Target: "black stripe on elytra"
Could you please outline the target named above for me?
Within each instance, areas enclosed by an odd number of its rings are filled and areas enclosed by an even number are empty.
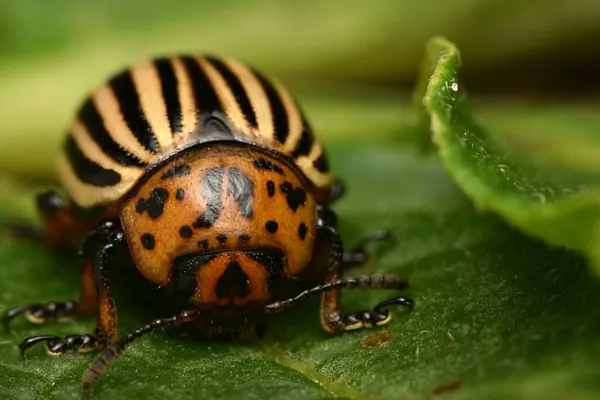
[[[231,261],[215,285],[215,293],[220,299],[228,296],[231,294],[237,297],[245,297],[251,293],[249,285],[250,280],[237,261]]]
[[[109,83],[118,101],[122,115],[127,125],[140,144],[147,150],[153,153],[157,153],[159,149],[158,141],[147,120],[141,105],[140,100],[133,78],[131,71],[127,70],[117,75],[111,79]]]
[[[228,172],[228,181],[229,185],[228,194],[234,197],[241,213],[246,219],[251,219],[253,215],[253,207],[254,183],[241,171],[235,167],[231,167]]]
[[[310,126],[304,115],[302,115],[302,134],[300,138],[292,155],[294,158],[298,158],[300,156],[304,156],[309,154],[312,147],[314,141],[314,137]]]
[[[179,96],[178,88],[178,84],[174,68],[170,59],[164,58],[156,59],[154,63],[160,79],[162,95],[166,107],[169,124],[171,131],[174,134],[180,133],[182,129],[182,118],[183,118]]]
[[[329,170],[329,166],[328,161],[324,152],[313,162],[313,165],[316,169],[322,173],[327,173]]]
[[[162,181],[166,179],[188,175],[189,175],[191,171],[191,167],[189,165],[183,164],[178,164],[180,165],[175,165],[170,168],[162,175],[161,180]]]
[[[258,127],[257,118],[249,98],[239,78],[227,65],[217,58],[209,56],[205,57],[205,58],[221,75],[226,82],[235,97],[240,108],[245,117],[246,120],[251,127],[256,128]]]
[[[199,216],[193,224],[193,228],[207,228],[212,226],[216,222],[220,215],[222,208],[222,190],[225,166],[213,168],[206,173],[201,183],[202,187],[202,193],[205,200],[206,208],[201,216]]]
[[[197,113],[210,113],[214,111],[218,111],[223,112],[223,108],[209,78],[197,62],[197,60],[191,57],[182,57],[181,60],[188,75],[193,92]]]
[[[269,102],[273,121],[274,131],[274,135],[277,141],[282,144],[285,143],[289,133],[289,126],[288,115],[279,94],[272,83],[259,72],[253,69],[252,71],[260,83],[266,95]]]
[[[114,171],[102,168],[102,167],[86,157],[72,137],[69,135],[65,144],[65,153],[78,179],[84,182],[95,186],[104,187],[115,185],[121,181],[121,175]]]
[[[113,139],[105,127],[103,119],[96,107],[92,99],[88,99],[83,105],[78,114],[78,118],[86,128],[93,140],[102,150],[105,154],[120,164],[126,166],[131,166],[144,167],[146,164],[130,153],[116,142]]]
[[[276,164],[266,159],[262,158],[261,159],[257,159],[253,161],[253,165],[258,169],[265,169],[281,174],[284,172],[282,168]]]

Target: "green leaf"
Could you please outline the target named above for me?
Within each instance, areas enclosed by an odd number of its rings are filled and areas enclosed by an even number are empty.
[[[435,61],[436,67],[429,81],[423,102],[431,118],[432,139],[446,168],[466,194],[481,208],[495,211],[525,232],[543,239],[549,243],[582,251],[589,257],[596,271],[600,273],[600,177],[596,172],[587,173],[583,170],[549,165],[541,166],[507,151],[497,144],[471,114],[467,107],[464,89],[457,76],[461,60],[456,46],[438,37],[429,43],[429,57]],[[563,141],[569,140],[565,134]]]
[[[590,276],[579,254],[549,247],[525,237],[492,214],[478,212],[449,177],[435,157],[424,158],[386,142],[366,141],[344,145],[331,146],[332,169],[349,183],[348,194],[337,206],[342,233],[348,248],[362,236],[377,229],[388,228],[397,236],[397,245],[376,247],[374,259],[364,267],[348,271],[347,276],[368,273],[396,273],[410,277],[417,309],[410,315],[395,309],[395,319],[385,328],[360,331],[329,337],[320,330],[316,298],[271,319],[266,339],[235,342],[198,341],[156,333],[140,339],[117,360],[89,398],[100,399],[140,398],[287,399],[430,399],[436,392],[467,399],[496,398],[548,399],[593,399],[600,394],[598,381],[600,345],[597,334],[600,324],[600,283]],[[80,375],[93,359],[92,355],[67,355],[57,359],[46,356],[42,346],[31,349],[24,361],[18,357],[17,342],[30,335],[88,333],[94,328],[93,319],[34,326],[19,318],[11,332],[0,332],[0,397],[8,399],[63,399],[80,397]],[[19,242],[0,237],[0,311],[29,302],[69,299],[78,295],[78,262],[75,256],[57,255],[36,244]],[[123,272],[113,279],[118,283],[117,303],[123,333],[149,321],[156,313],[147,297],[129,287]],[[370,308],[393,293],[356,291],[343,294],[343,307],[347,312]],[[22,204],[30,195],[15,189],[9,199],[2,199],[2,205]]]

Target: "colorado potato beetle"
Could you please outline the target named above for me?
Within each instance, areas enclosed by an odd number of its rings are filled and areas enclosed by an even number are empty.
[[[37,342],[45,342],[49,354],[102,351],[82,377],[82,386],[89,389],[131,342],[159,327],[187,326],[204,332],[217,327],[221,331],[236,331],[242,326],[259,326],[265,314],[279,312],[310,296],[321,294],[320,323],[328,334],[387,324],[391,318],[388,305],[402,305],[412,309],[412,299],[396,296],[377,305],[373,310],[342,315],[340,311],[340,289],[407,289],[407,279],[391,275],[377,275],[343,278],[343,268],[366,261],[365,244],[388,237],[387,232],[378,232],[362,240],[354,252],[344,253],[331,204],[343,194],[343,184],[331,176],[324,147],[315,137],[304,114],[286,88],[252,68],[234,60],[209,56],[172,56],[141,63],[112,76],[83,102],[67,135],[58,164],[59,177],[66,194],[65,200],[54,192],[42,193],[37,200],[44,228],[28,230],[33,237],[57,247],[71,243],[80,246],[83,261],[80,299],[75,301],[30,304],[9,310],[2,319],[7,328],[13,318],[23,313],[34,324],[61,317],[97,316],[97,327],[93,333],[67,336],[37,336],[24,339],[20,345],[22,353]],[[170,292],[181,305],[176,315],[155,320],[119,339],[115,305],[111,293],[112,275],[119,272],[119,265],[111,265],[115,255],[124,255],[132,261],[143,278]]]

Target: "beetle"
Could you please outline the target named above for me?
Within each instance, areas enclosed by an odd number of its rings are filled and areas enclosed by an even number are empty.
[[[408,279],[392,275],[375,275],[343,278],[343,268],[362,263],[367,259],[366,244],[390,237],[385,230],[362,239],[354,252],[345,253],[337,227],[337,216],[329,207],[342,196],[345,186],[331,175],[324,147],[314,134],[301,108],[284,86],[245,64],[225,57],[181,55],[152,59],[120,71],[94,90],[82,104],[68,132],[58,163],[59,177],[67,196],[63,199],[56,191],[41,193],[36,199],[44,227],[34,236],[56,247],[78,242],[83,260],[80,300],[30,304],[9,310],[2,319],[7,328],[17,315],[25,314],[31,322],[42,323],[50,319],[96,315],[98,325],[93,333],[67,336],[35,336],[24,339],[19,346],[22,354],[35,343],[45,342],[49,354],[101,351],[82,378],[83,388],[90,388],[130,343],[157,328],[189,326],[204,332],[214,330],[235,332],[246,326],[260,327],[263,315],[280,312],[311,296],[321,294],[320,320],[323,330],[330,334],[386,324],[391,321],[390,304],[413,308],[413,300],[400,296],[382,302],[372,310],[342,315],[340,308],[341,288],[406,290]],[[157,319],[119,339],[116,310],[111,291],[112,275],[120,271],[113,261],[115,255],[124,255],[132,261],[143,278],[172,293],[181,310],[171,317]]]

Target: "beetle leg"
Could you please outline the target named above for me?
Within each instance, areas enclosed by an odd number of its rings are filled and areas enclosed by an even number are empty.
[[[393,275],[371,275],[354,278],[349,278],[332,280],[304,291],[292,298],[280,301],[276,301],[265,306],[265,311],[269,313],[278,313],[313,295],[322,294],[321,319],[324,330],[329,333],[338,333],[344,331],[353,330],[365,327],[380,326],[384,325],[391,321],[391,316],[386,307],[390,305],[402,305],[412,311],[414,304],[412,300],[402,296],[391,298],[376,305],[372,311],[362,311],[341,316],[340,311],[340,301],[339,292],[341,288],[370,290],[375,289],[386,289],[403,290],[408,288],[408,283],[406,279]]]
[[[6,312],[3,318],[3,324],[6,329],[9,329],[11,320],[24,312],[29,321],[36,324],[40,324],[45,323],[47,319],[52,318],[52,319],[67,318],[76,314],[77,303],[73,301],[67,301],[65,302],[55,302],[30,304],[14,308]]]
[[[350,252],[343,253],[343,260],[344,266],[358,266],[363,264],[368,260],[370,256],[366,249],[371,243],[382,241],[394,242],[394,237],[389,231],[381,230],[372,233],[361,239]],[[336,230],[337,226],[337,216],[332,210],[326,207],[320,206],[318,208],[319,222],[322,227],[329,227],[326,229],[331,229]]]
[[[392,234],[388,231],[383,230],[374,232],[363,238],[355,245],[351,252],[343,252],[343,260],[344,266],[359,266],[367,262],[370,256],[366,249],[366,247],[375,242],[382,241],[386,241],[393,242],[394,238]]]
[[[101,376],[106,372],[109,367],[124,350],[125,348],[139,338],[146,334],[150,333],[156,329],[174,327],[197,319],[199,315],[195,309],[190,311],[185,311],[173,317],[155,320],[148,324],[135,330],[122,339],[105,348],[91,365],[84,373],[82,377],[82,385],[84,389],[90,389]]]
[[[326,332],[332,334],[364,327],[379,326],[387,324],[392,319],[388,310],[383,308],[385,305],[394,303],[382,303],[370,311],[363,311],[342,316],[340,311],[341,305],[341,286],[323,292],[321,303],[321,325]],[[330,263],[325,282],[342,281],[343,265],[343,244],[339,235],[334,227],[325,225],[320,227],[321,232],[328,235],[331,241]],[[408,288],[408,283],[406,279],[388,275],[376,275],[357,278],[355,282],[347,279],[345,287],[350,288],[356,287],[362,289],[391,289],[402,290]],[[412,308],[413,304],[412,300],[401,297],[396,299],[398,303]]]
[[[55,191],[48,191],[37,196],[37,209],[43,221],[43,226],[20,224],[16,223],[9,227],[11,234],[18,238],[44,243],[52,247],[59,248],[64,248],[69,246],[73,238],[79,238],[84,236],[89,227],[81,223],[79,218],[74,213],[72,209],[68,207],[60,196]]]
[[[391,315],[385,307],[395,304],[407,306],[411,311],[414,303],[410,298],[396,297],[385,301],[379,304],[371,311],[362,311],[342,316],[340,311],[341,307],[341,288],[356,289],[388,289],[403,290],[409,287],[407,279],[392,275],[374,275],[343,279],[342,275],[344,263],[343,243],[334,225],[335,213],[322,207],[319,211],[318,231],[321,238],[329,240],[331,245],[330,250],[330,264],[326,274],[325,283],[300,293],[296,297],[281,301],[277,301],[266,306],[266,312],[279,312],[314,294],[321,293],[322,297],[320,314],[322,327],[328,333],[334,334],[344,331],[368,327],[384,325],[391,321]]]
[[[94,334],[84,335],[71,335],[64,338],[49,336],[38,336],[25,339],[20,346],[22,353],[34,344],[41,341],[45,341],[49,354],[56,355],[72,351],[85,352],[103,348],[115,341],[117,334],[117,321],[116,310],[112,298],[109,279],[109,257],[124,244],[124,236],[117,224],[111,221],[106,221],[90,232],[83,245],[84,265],[84,272],[82,282],[83,291],[81,301],[74,308],[75,312],[88,313],[95,309],[97,310],[97,327]]]

